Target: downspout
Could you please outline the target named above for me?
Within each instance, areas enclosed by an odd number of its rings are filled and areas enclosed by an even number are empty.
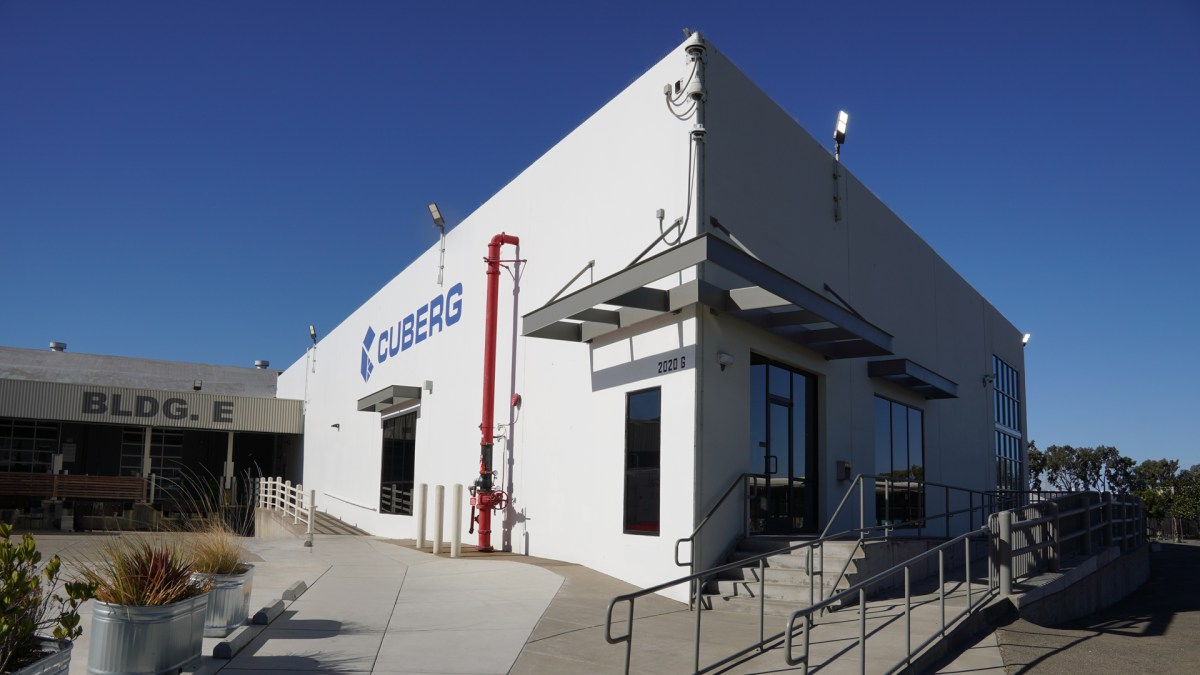
[[[488,552],[494,550],[491,544],[491,527],[492,511],[504,509],[506,501],[503,491],[496,491],[493,484],[494,404],[498,290],[500,271],[500,249],[505,244],[519,246],[518,236],[501,233],[494,236],[488,244],[487,263],[487,277],[483,377],[482,410],[479,475],[471,489],[472,497],[470,501],[473,510],[478,509],[478,516],[472,518],[472,526],[476,521],[479,525],[477,551]]]

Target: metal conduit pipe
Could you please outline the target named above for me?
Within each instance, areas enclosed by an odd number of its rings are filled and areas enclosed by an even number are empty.
[[[493,452],[495,376],[498,291],[500,271],[500,249],[505,244],[519,246],[519,237],[501,232],[489,241],[486,259],[487,271],[482,410],[479,475],[471,489],[472,496],[470,501],[473,511],[478,509],[478,515],[472,517],[472,525],[479,523],[477,550],[481,552],[489,552],[494,550],[491,544],[491,525],[492,511],[505,508],[506,497],[503,492],[494,490],[493,481],[492,458]]]

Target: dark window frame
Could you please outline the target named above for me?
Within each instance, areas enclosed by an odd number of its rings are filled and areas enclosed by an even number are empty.
[[[623,499],[622,530],[624,534],[644,536],[659,536],[661,532],[661,470],[662,386],[657,386],[626,392],[625,400],[625,440],[623,456]],[[631,407],[634,397],[651,393],[657,394],[657,416],[648,421],[654,426],[654,449],[653,453],[634,448],[635,443],[649,440],[649,436],[644,433],[634,434],[637,428],[631,415]],[[656,466],[642,466],[643,456],[654,453]],[[654,511],[652,520],[645,519],[645,514]]]

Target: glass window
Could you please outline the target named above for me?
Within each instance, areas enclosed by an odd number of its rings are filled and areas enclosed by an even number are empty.
[[[1015,369],[994,354],[993,359],[993,404],[995,424],[995,451],[997,462],[996,480],[998,489],[1002,491],[1012,490],[1016,491],[1023,490],[1025,485],[1024,478],[1025,458],[1021,448],[1022,430],[1020,411],[1020,375]]]
[[[6,419],[0,419],[0,471],[35,473],[49,473],[51,469],[52,455],[58,450],[59,422]]]
[[[627,394],[625,457],[624,533],[658,535],[660,526],[660,451],[661,429],[661,388],[656,388]]]
[[[876,515],[878,525],[920,526],[925,515],[924,478],[923,411],[876,395],[875,400]]]
[[[415,444],[415,430],[417,418],[417,410],[383,420],[381,471],[380,512],[386,514],[413,515],[412,496],[414,484]]]

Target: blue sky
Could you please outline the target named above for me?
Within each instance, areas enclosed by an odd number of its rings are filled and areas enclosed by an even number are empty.
[[[72,351],[248,366],[261,357],[282,369],[304,353],[309,322],[326,333],[435,240],[424,205],[436,199],[451,224],[458,222],[682,40],[681,26],[698,28],[819,140],[827,138],[839,107],[852,113],[843,162],[1020,328],[1033,334],[1026,356],[1030,436],[1042,446],[1112,444],[1136,459],[1167,456],[1199,464],[1200,363],[1189,344],[1200,332],[1200,221],[1195,210],[1200,157],[1200,3],[1182,0],[1135,2],[591,2],[0,2],[0,345],[42,349],[50,339],[67,341]],[[319,251],[320,266],[304,267],[295,262]]]

